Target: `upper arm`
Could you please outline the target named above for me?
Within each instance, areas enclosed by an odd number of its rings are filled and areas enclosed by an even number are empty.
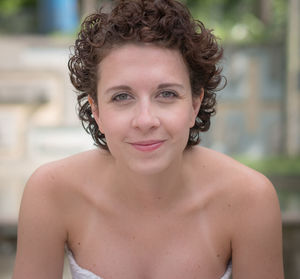
[[[271,183],[264,176],[259,176],[249,180],[244,185],[240,185],[240,187],[246,186],[239,198],[238,206],[235,211],[232,244],[233,278],[237,279],[241,278],[245,279],[249,278],[266,279],[283,279],[282,240],[282,229],[280,208],[275,189]]]
[[[64,226],[62,208],[56,195],[60,195],[56,192],[58,182],[55,179],[49,167],[42,167],[34,173],[28,182],[25,188],[21,204],[18,226],[18,235],[17,252],[15,265],[13,279],[30,278],[35,279],[58,278],[62,278],[63,263],[64,255],[64,245],[66,238],[66,230]]]

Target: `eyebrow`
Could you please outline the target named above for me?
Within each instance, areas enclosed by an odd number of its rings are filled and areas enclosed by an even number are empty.
[[[117,85],[119,86],[114,86],[106,90],[105,93],[113,93],[111,92],[122,90],[126,91],[130,90],[128,91],[132,90],[130,86],[124,85]]]
[[[106,90],[105,93],[112,93],[112,92],[121,90],[128,91],[132,90],[133,89],[129,86],[125,85],[117,85],[119,86],[114,86]],[[162,89],[170,87],[178,87],[182,89],[184,89],[184,86],[180,84],[176,83],[161,83],[163,84],[158,84],[160,85],[156,88],[158,89]]]
[[[162,83],[164,84],[160,84],[157,88],[158,89],[163,89],[169,87],[178,87],[182,89],[184,89],[184,86],[180,84],[176,83]]]

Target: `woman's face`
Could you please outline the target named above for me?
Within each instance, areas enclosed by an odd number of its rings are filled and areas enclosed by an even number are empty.
[[[113,50],[101,61],[98,75],[99,79],[97,88],[98,106],[93,105],[93,113],[100,130],[105,136],[111,154],[119,165],[144,174],[153,174],[163,171],[182,156],[189,137],[189,130],[194,124],[201,102],[201,97],[192,97],[188,70],[179,51],[167,49],[149,44],[145,45],[126,44]]]

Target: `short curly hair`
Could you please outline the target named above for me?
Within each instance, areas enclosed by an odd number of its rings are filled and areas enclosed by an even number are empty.
[[[180,51],[188,67],[192,92],[193,96],[200,95],[203,88],[204,94],[202,103],[194,125],[190,130],[187,147],[198,144],[200,140],[200,133],[208,130],[210,126],[210,117],[216,113],[216,93],[222,80],[222,68],[218,65],[223,55],[223,49],[218,45],[216,37],[212,34],[212,30],[205,28],[204,24],[200,21],[193,19],[188,9],[182,4],[175,0],[118,0],[109,13],[104,13],[101,8],[97,13],[89,15],[83,22],[74,46],[74,51],[69,60],[68,64],[71,82],[77,91],[78,114],[84,128],[92,136],[96,146],[101,147],[108,150],[105,135],[101,133],[93,116],[91,107],[88,101],[89,95],[97,105],[97,86],[98,78],[97,74],[99,65],[102,60],[113,48],[129,43],[151,43],[165,48],[176,49]]]

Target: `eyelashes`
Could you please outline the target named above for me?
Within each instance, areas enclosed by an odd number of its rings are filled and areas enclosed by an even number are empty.
[[[172,90],[165,90],[158,92],[158,94],[154,97],[160,101],[165,102],[167,101],[168,102],[179,97],[179,94],[176,92]],[[132,94],[125,92],[120,92],[122,93],[118,93],[113,96],[112,97],[111,101],[117,103],[127,103],[134,99],[135,98]]]
[[[163,97],[164,98],[174,98],[178,97],[178,94],[174,91],[169,90],[165,90],[161,92],[160,92],[159,96]]]
[[[122,102],[127,101],[131,99],[133,99],[133,98],[130,94],[126,93],[121,93],[117,94],[112,97],[112,101],[115,102]]]

